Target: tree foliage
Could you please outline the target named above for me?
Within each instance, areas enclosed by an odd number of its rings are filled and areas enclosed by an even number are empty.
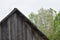
[[[40,8],[42,9],[38,10],[38,14],[36,14],[33,12],[30,13],[29,18],[37,27],[40,31],[42,31],[46,36],[47,34],[47,38],[48,36],[50,40],[53,40],[54,36],[53,38],[54,33],[53,35],[54,22],[54,19],[55,15],[53,15],[57,12],[51,8],[47,9]]]
[[[54,22],[54,29],[53,27],[54,35],[54,40],[60,40],[60,11],[56,16]]]

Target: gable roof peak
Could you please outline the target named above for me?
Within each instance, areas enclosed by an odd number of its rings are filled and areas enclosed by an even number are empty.
[[[0,24],[3,22],[13,14],[17,11],[21,13],[17,8],[14,8],[9,14],[0,21]]]

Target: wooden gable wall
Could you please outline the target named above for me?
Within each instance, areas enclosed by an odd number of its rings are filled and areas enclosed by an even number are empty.
[[[24,17],[22,17],[21,15],[18,14],[18,13],[15,13],[5,20],[4,22],[0,24],[0,40],[47,40],[43,38],[37,33],[37,31],[35,31],[33,28],[31,28],[31,25],[29,24],[25,21]],[[32,27],[33,27],[33,26]]]

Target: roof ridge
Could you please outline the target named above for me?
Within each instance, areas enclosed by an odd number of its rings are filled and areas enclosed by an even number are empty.
[[[0,25],[5,19],[9,18],[7,17],[11,15],[16,11],[20,11],[16,8],[14,8],[9,14],[0,21]]]

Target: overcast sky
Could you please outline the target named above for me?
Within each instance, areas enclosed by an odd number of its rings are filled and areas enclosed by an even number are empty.
[[[18,8],[24,15],[28,17],[28,14],[31,12],[36,12],[41,8],[53,8],[55,10],[59,11],[60,9],[60,0],[0,0],[0,21],[7,15],[15,8]]]

